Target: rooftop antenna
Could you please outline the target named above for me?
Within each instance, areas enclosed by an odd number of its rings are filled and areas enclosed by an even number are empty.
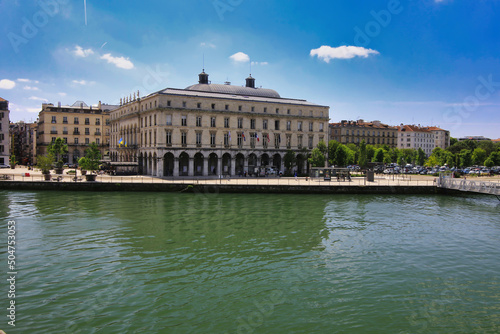
[[[202,72],[204,72],[204,52],[203,55],[203,68]]]

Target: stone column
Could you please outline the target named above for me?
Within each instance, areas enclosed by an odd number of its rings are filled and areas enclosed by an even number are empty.
[[[179,177],[179,159],[178,157],[174,157],[173,175],[175,177]]]
[[[194,176],[194,158],[190,157],[189,157],[188,174],[188,176]]]
[[[164,160],[165,159],[161,158],[157,161],[157,172],[156,176],[161,177],[165,176],[164,175]]]
[[[230,161],[231,166],[230,167],[230,173],[232,177],[233,175],[233,178],[236,174],[236,158],[232,158]]]
[[[202,175],[204,176],[208,176],[209,174],[209,157],[204,157],[203,160],[203,171]]]
[[[217,176],[218,178],[221,174],[222,176],[222,171],[223,171],[222,167],[223,163],[223,154],[221,153],[222,154],[218,157],[217,164],[217,171],[216,169]]]

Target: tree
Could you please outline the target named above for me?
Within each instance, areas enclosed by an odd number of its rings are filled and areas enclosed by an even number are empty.
[[[335,157],[336,151],[340,144],[340,143],[334,140],[331,140],[328,145],[328,155],[329,161],[328,159],[329,165],[335,165]]]
[[[384,158],[384,155],[385,151],[381,148],[380,148],[376,150],[373,159],[372,157],[372,162],[379,162],[379,163],[383,162]]]
[[[439,163],[438,159],[436,155],[431,155],[427,160],[424,165],[428,167],[435,167],[433,166],[439,165]]]
[[[426,158],[426,154],[425,153],[421,147],[418,148],[417,154],[416,161],[419,166],[423,166],[425,162]]]
[[[360,144],[359,153],[358,165],[359,165],[361,169],[365,169],[367,166],[367,159],[366,144],[365,140],[362,140]]]
[[[467,149],[468,149],[468,147],[466,143],[462,141],[463,142],[457,142],[452,145],[446,149],[446,150],[451,152],[455,154],[457,154],[461,152],[462,150]]]
[[[456,138],[452,137],[450,137],[450,146],[451,146],[458,142],[458,140]]]
[[[335,164],[343,167],[347,165],[348,154],[347,147],[344,146],[344,145],[339,145],[337,148],[336,152],[335,150]]]
[[[325,157],[321,151],[318,147],[317,147],[313,149],[311,153],[311,157],[308,160],[312,167],[324,167],[325,159]]]
[[[51,169],[54,162],[54,158],[52,154],[49,153],[49,154],[37,157],[37,163],[36,167],[40,169],[42,172],[42,174],[49,174]]]
[[[489,157],[485,160],[484,165],[489,168],[490,168],[496,165],[495,164],[495,163],[491,157]]]
[[[89,171],[94,171],[98,169],[99,167],[99,162],[101,158],[101,154],[97,145],[93,141],[85,151],[85,157],[87,161],[83,163],[86,164],[85,168],[81,167]]]
[[[51,143],[48,147],[48,152],[54,156],[56,160],[57,164],[57,165],[60,169],[63,165],[62,155],[63,155],[68,153],[68,147],[64,142],[64,141],[61,137],[57,137],[54,142]]]
[[[459,153],[460,161],[460,166],[463,167],[468,167],[472,165],[472,151],[470,150],[464,149]]]
[[[492,152],[488,158],[489,159],[490,159],[494,162],[494,166],[499,166],[500,164],[500,151],[495,151],[497,152]]]
[[[320,141],[317,145],[317,147],[324,156],[327,152],[327,148],[326,144],[322,141]]]
[[[366,146],[367,154],[367,161],[371,161],[374,155],[375,151],[375,147],[372,145],[368,145]]]
[[[485,150],[481,148],[475,148],[472,154],[472,163],[475,165],[482,165],[487,157],[488,157]]]
[[[283,161],[284,159],[284,165],[287,170],[287,171],[291,171],[293,167],[296,163],[296,155],[294,151],[290,150],[288,150],[285,155]]]

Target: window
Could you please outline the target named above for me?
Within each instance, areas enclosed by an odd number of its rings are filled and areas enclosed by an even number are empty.
[[[286,145],[287,149],[291,149],[291,134],[287,134],[286,137]]]
[[[79,144],[79,139],[78,138],[74,138],[74,144]]]
[[[215,132],[211,132],[210,135],[210,143],[211,147],[216,147],[216,134]]]
[[[100,118],[96,118],[95,123],[95,125],[100,125]]]
[[[172,115],[166,115],[166,125],[167,125],[171,126],[172,124]]]
[[[79,124],[79,118],[78,117],[74,117],[74,124]]]
[[[181,126],[187,126],[187,116],[183,115],[182,117],[181,115]]]
[[[276,134],[274,135],[275,143],[275,148],[278,149],[279,149],[281,141],[281,136],[280,134]]]
[[[227,117],[225,118],[224,119],[224,126],[225,128],[229,128],[229,118]]]
[[[197,147],[201,147],[202,143],[202,133],[201,131],[197,131],[196,134],[196,143]]]
[[[261,134],[263,135],[262,141],[263,145],[263,148],[266,149],[268,148],[269,136],[269,134],[265,133]]]
[[[76,127],[75,126],[73,134],[75,135],[79,135],[80,133],[79,134],[79,129],[80,128]]]
[[[201,109],[201,103],[197,103],[197,108],[200,109]]]
[[[313,122],[309,122],[309,131],[313,131]]]
[[[211,109],[215,109],[215,104],[213,104],[215,103],[211,104]]]
[[[240,106],[242,105],[238,106],[238,111],[242,111],[242,106]]]
[[[86,145],[90,144],[90,142],[89,138],[85,138],[85,143]]]
[[[309,149],[313,149],[313,136],[309,136],[308,143]]]
[[[64,116],[63,119],[63,123],[66,124],[68,123],[68,119],[67,116]]]
[[[289,131],[291,130],[291,121],[287,121],[286,130]]]
[[[225,106],[225,110],[229,110],[229,105],[226,104]]]
[[[186,146],[187,144],[187,133],[183,131],[182,133],[181,131],[181,142],[182,146]]]
[[[227,147],[230,145],[230,133],[226,133],[228,132],[224,133],[224,146]]]
[[[100,138],[96,138],[95,144],[96,143],[98,145],[100,145]]]
[[[166,144],[167,146],[171,146],[172,144],[172,131],[170,130],[166,130]]]
[[[324,123],[320,123],[319,126],[319,131],[322,132],[323,132],[324,127]]]
[[[251,148],[255,148],[256,138],[256,134],[257,133],[254,132],[250,133],[250,146]]]
[[[291,109],[287,109],[287,114],[290,115],[291,111]]]
[[[243,128],[243,118],[238,118],[237,123],[238,128],[241,129]]]
[[[51,123],[56,123],[56,116],[52,116]]]
[[[268,121],[267,120],[263,120],[263,129],[266,130],[268,129]]]
[[[255,129],[256,125],[255,126],[256,121],[255,119],[251,119],[250,122],[250,127],[251,129]]]
[[[90,135],[90,128],[85,128],[85,135]]]
[[[216,127],[216,117],[211,117],[211,127]]]
[[[276,114],[279,114],[279,108],[276,108]]]
[[[63,134],[68,134],[68,129],[69,128],[65,127],[63,129]]]
[[[267,113],[267,107],[264,107],[264,113]]]
[[[55,126],[52,126],[51,128],[51,132],[49,133],[53,134],[57,134],[57,131]]]
[[[201,116],[197,116],[196,119],[196,125],[197,127],[201,127],[202,125],[202,118]]]
[[[150,114],[149,119],[149,125],[151,128],[152,124],[152,117]]]
[[[182,107],[185,108],[186,108],[186,104],[187,105],[185,101],[182,102]]]
[[[254,112],[255,111],[255,107],[253,105],[251,108],[251,112]]]
[[[242,148],[243,144],[243,132],[242,134],[241,132],[237,134],[237,144],[239,148]]]
[[[298,121],[297,125],[299,125],[297,127],[298,131],[302,131],[302,121]]]
[[[298,147],[300,150],[303,146],[303,137],[302,135],[298,135],[297,138],[298,143]]]
[[[90,125],[90,119],[89,118],[85,118],[85,125]]]
[[[171,106],[171,102],[169,99],[167,102],[167,106],[170,107]]]
[[[279,130],[280,128],[280,121],[279,120],[275,120],[275,130]]]
[[[156,127],[157,123],[157,117],[155,113],[154,118],[154,124]]]

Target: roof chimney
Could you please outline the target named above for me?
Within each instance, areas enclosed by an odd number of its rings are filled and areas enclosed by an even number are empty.
[[[247,79],[246,77],[246,87],[253,88],[255,88],[255,78],[252,77],[250,73],[250,75]]]
[[[205,73],[203,68],[202,74],[201,72],[199,75],[199,84],[207,84],[209,83],[208,78],[208,74]]]

